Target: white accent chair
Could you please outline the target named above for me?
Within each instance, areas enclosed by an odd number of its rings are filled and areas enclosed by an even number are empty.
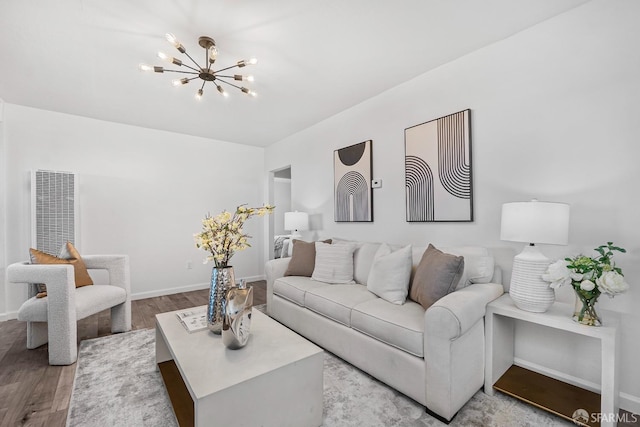
[[[75,288],[74,266],[66,264],[44,264],[16,263],[7,267],[7,278],[9,282],[29,284],[29,298],[18,310],[18,320],[27,321],[27,348],[33,349],[49,342],[49,365],[71,365],[77,360],[77,321],[111,307],[111,332],[116,333],[131,330],[131,302],[129,260],[128,255],[89,255],[81,257],[88,270],[95,269],[108,270],[109,285],[92,285]],[[36,288],[35,283],[46,283],[48,297],[43,298],[35,298]]]

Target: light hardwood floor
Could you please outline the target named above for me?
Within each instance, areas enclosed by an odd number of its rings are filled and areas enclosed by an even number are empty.
[[[14,320],[0,322],[0,427],[30,426],[65,427],[68,407],[74,380],[76,364],[68,366],[48,366],[47,345],[33,350],[26,350],[26,323]],[[206,304],[208,299],[208,289],[132,301],[132,329],[154,328],[155,324],[155,315],[159,313],[188,308]],[[108,310],[81,320],[78,324],[78,341],[102,336],[110,335],[110,319]],[[266,281],[249,283],[254,287],[254,305],[266,304]]]

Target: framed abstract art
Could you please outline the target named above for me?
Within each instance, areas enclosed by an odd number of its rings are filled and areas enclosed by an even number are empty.
[[[373,222],[372,189],[371,185],[372,175],[372,141],[370,140],[343,148],[334,151],[334,218],[336,222]]]
[[[426,222],[473,221],[472,173],[471,148],[470,109],[462,111],[405,129],[405,172],[406,218],[407,222]]]

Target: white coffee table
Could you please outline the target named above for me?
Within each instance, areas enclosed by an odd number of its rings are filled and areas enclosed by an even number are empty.
[[[246,347],[236,350],[229,350],[223,344],[220,335],[215,335],[207,330],[190,333],[182,326],[174,312],[163,313],[156,316],[156,360],[172,400],[175,412],[180,425],[211,426],[318,426],[322,424],[323,401],[323,350],[254,308],[252,314],[251,335]],[[181,387],[189,393],[181,402],[179,396]]]

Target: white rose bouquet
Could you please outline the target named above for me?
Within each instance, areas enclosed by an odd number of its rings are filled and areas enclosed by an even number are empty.
[[[232,256],[237,252],[245,249],[251,245],[247,242],[251,236],[244,233],[243,228],[244,222],[253,216],[262,216],[272,213],[275,207],[268,204],[259,208],[250,208],[243,205],[237,207],[235,213],[224,211],[214,217],[209,214],[202,220],[203,230],[199,233],[194,234],[194,238],[196,246],[210,253],[203,262],[213,261],[216,267],[227,267]]]
[[[582,304],[582,309],[573,316],[578,322],[595,325],[600,323],[595,310],[595,304],[599,296],[603,293],[607,294],[611,297],[623,293],[628,290],[629,286],[625,281],[621,269],[615,266],[612,259],[615,252],[627,253],[624,248],[614,246],[613,241],[594,249],[600,257],[590,257],[582,255],[557,261],[549,266],[547,272],[542,275],[542,279],[549,282],[551,287],[555,289],[566,284],[571,284]]]

